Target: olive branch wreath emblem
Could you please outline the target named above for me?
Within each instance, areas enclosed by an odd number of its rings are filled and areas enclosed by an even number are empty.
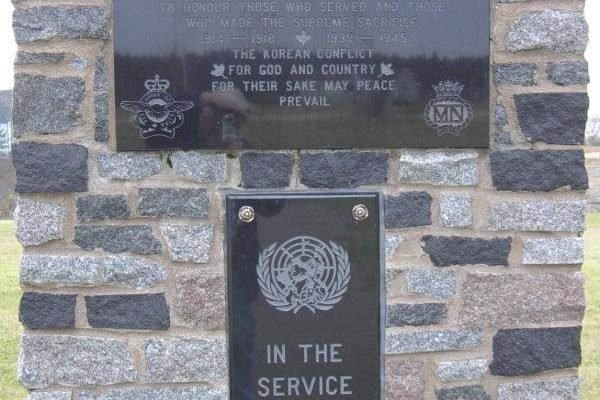
[[[313,298],[311,302],[305,302],[295,303],[287,298],[286,294],[282,292],[274,278],[270,266],[273,256],[277,249],[278,241],[272,244],[266,248],[259,254],[257,266],[257,280],[262,293],[266,301],[272,306],[281,311],[291,311],[296,315],[304,306],[314,313],[318,310],[324,311],[331,310],[336,304],[340,302],[348,288],[351,276],[350,271],[350,264],[348,254],[342,246],[330,241],[329,247],[335,258],[336,264],[336,274],[332,281],[329,285],[324,297],[317,299]]]

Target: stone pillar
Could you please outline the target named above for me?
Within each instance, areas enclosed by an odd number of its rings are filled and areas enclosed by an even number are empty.
[[[583,57],[588,35],[581,0],[492,0],[492,126],[490,150],[446,150],[379,149],[370,151],[184,152],[116,153],[115,148],[110,0],[87,0],[84,5],[58,0],[15,0],[14,29],[19,46],[14,89],[14,163],[17,175],[16,235],[25,248],[19,271],[23,294],[19,315],[24,327],[18,370],[20,382],[32,392],[30,399],[227,399],[226,303],[222,190],[269,189],[375,188],[385,192],[387,278],[386,395],[387,400],[516,399],[579,398],[580,326],[585,306],[581,265],[583,260],[584,194],[588,182],[582,150],[587,110],[587,67]]]

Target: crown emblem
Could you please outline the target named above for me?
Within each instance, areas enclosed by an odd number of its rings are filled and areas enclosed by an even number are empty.
[[[464,85],[458,82],[455,82],[447,80],[438,83],[437,85],[433,85],[433,89],[438,97],[451,97],[460,96],[464,88]]]
[[[170,83],[168,80],[164,79],[160,79],[160,77],[157,73],[154,78],[155,79],[150,79],[146,80],[144,84],[147,90],[150,91],[165,91],[170,87]]]
[[[148,91],[137,101],[120,101],[120,107],[132,113],[132,122],[138,129],[142,138],[147,139],[151,137],[159,136],[168,139],[174,139],[176,130],[182,126],[184,122],[184,112],[194,107],[194,101],[178,101],[166,91],[170,86],[169,80],[161,79],[157,73],[153,79],[149,79],[145,80],[144,85]]]

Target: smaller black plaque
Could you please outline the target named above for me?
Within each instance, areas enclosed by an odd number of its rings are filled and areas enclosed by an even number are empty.
[[[227,196],[227,210],[230,400],[290,398],[299,399],[325,399],[374,400],[381,399],[382,381],[382,274],[380,198],[379,193],[362,193],[338,194],[277,194],[261,195],[233,194]],[[352,208],[360,204],[367,206],[369,217],[357,222]],[[239,213],[245,206],[254,212],[252,221],[244,222]]]

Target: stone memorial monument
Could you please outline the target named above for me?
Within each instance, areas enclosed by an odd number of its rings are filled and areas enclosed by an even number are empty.
[[[589,184],[582,150],[587,114],[587,65],[583,57],[589,35],[581,0],[364,0],[250,1],[228,0],[92,0],[85,2],[15,0],[14,27],[18,47],[14,92],[12,153],[19,195],[14,232],[25,249],[20,264],[22,338],[18,366],[19,381],[30,391],[29,400],[252,400],[256,399],[453,400],[577,399],[579,395],[580,333],[585,305],[582,274],[585,192]]]

